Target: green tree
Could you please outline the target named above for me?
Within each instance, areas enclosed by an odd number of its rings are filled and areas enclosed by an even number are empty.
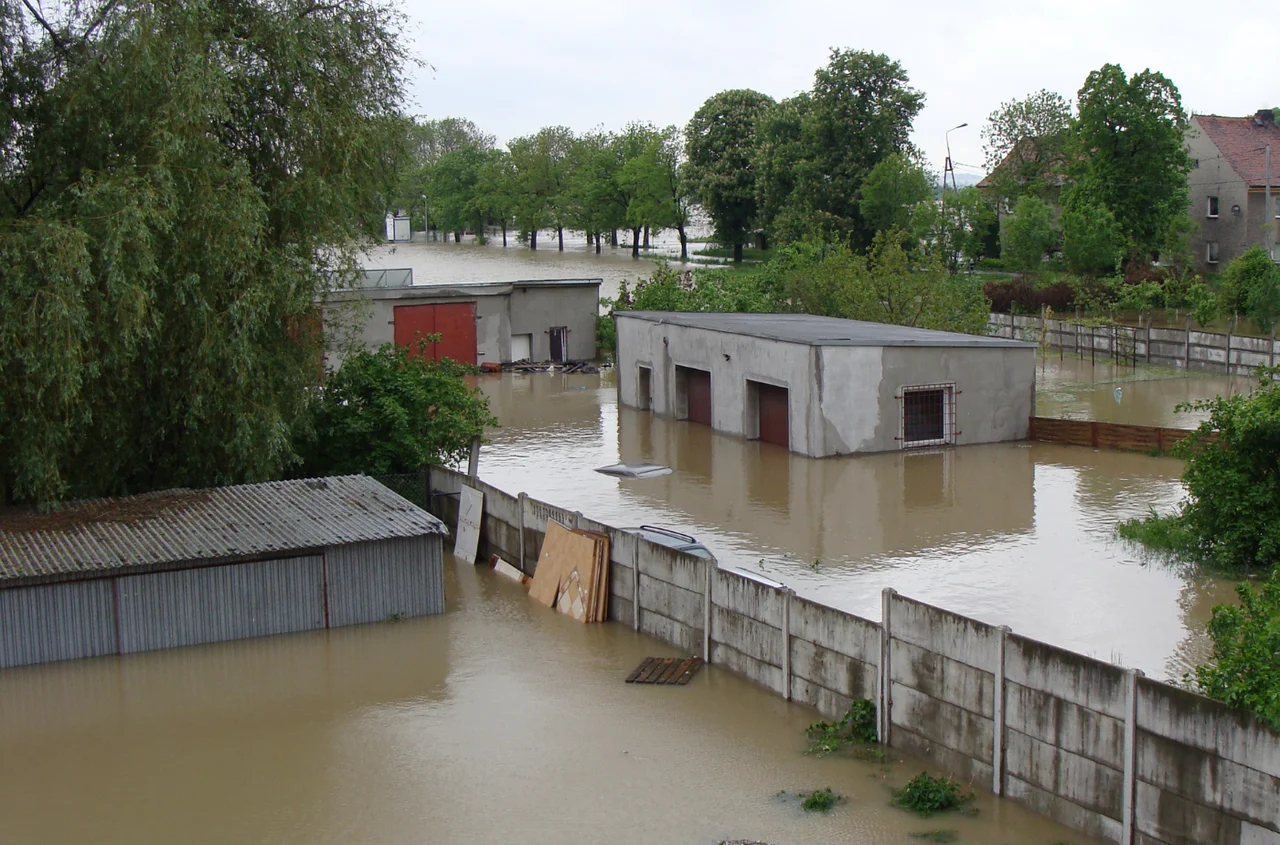
[[[446,118],[433,120],[418,119],[407,125],[405,141],[406,153],[402,160],[399,181],[393,204],[394,208],[411,210],[415,217],[420,211],[432,218],[424,221],[424,230],[436,224],[434,209],[436,198],[431,192],[434,166],[445,156],[466,151],[486,152],[494,148],[495,137],[476,126],[472,121],[462,118]]]
[[[300,473],[310,476],[357,473],[376,474],[413,472],[427,464],[455,462],[466,458],[472,439],[483,435],[485,427],[498,424],[489,411],[487,399],[464,381],[463,376],[474,369],[448,360],[437,362],[409,348],[387,344],[375,350],[362,350],[345,358],[341,368],[328,376],[323,390],[316,393],[311,408],[312,430],[298,445],[303,459]]]
[[[893,153],[873,167],[862,184],[859,207],[863,221],[876,233],[892,229],[908,229],[917,205],[933,199],[934,189],[923,167],[900,153]]]
[[[1045,201],[1033,196],[1024,196],[1016,205],[1013,213],[1002,220],[1000,233],[1002,256],[1025,276],[1037,272],[1046,254],[1052,250],[1057,240],[1054,228],[1052,210]]]
[[[1257,587],[1246,582],[1237,586],[1240,606],[1220,605],[1213,608],[1212,617],[1207,626],[1213,645],[1211,662],[1197,667],[1193,679],[1196,687],[1207,696],[1238,708],[1252,711],[1273,729],[1280,730],[1280,639],[1280,573],[1274,573]]]
[[[481,170],[485,163],[487,153],[475,147],[464,147],[447,153],[440,157],[430,169],[426,190],[431,198],[435,223],[445,232],[454,232],[457,241],[464,229],[474,229],[482,240],[485,221],[482,205],[477,203],[480,193],[480,182]]]
[[[508,145],[515,174],[515,197],[514,215],[517,227],[528,240],[531,250],[537,250],[537,232],[546,227],[556,227],[559,238],[559,247],[563,251],[563,231],[572,209],[570,186],[573,160],[572,153],[574,138],[572,131],[562,126],[544,127],[534,135],[515,138]]]
[[[477,173],[474,195],[472,199],[473,212],[483,220],[500,223],[503,245],[507,247],[507,235],[517,203],[516,190],[516,173],[509,153],[504,150],[492,149],[484,152]]]
[[[1222,303],[1227,311],[1243,313],[1265,328],[1269,328],[1280,314],[1280,268],[1272,261],[1263,247],[1253,246],[1230,262],[1224,271],[1221,292]]]
[[[1177,87],[1161,74],[1147,70],[1127,78],[1121,67],[1109,64],[1089,74],[1078,95],[1078,116],[1068,147],[1068,171],[1075,181],[1071,191],[1084,204],[1109,209],[1128,243],[1131,260],[1148,261],[1157,253],[1174,218],[1185,215],[1189,202],[1188,174],[1191,163],[1185,147],[1186,118]]]
[[[734,247],[734,262],[741,262],[743,247],[757,223],[757,203],[755,177],[752,169],[753,137],[758,120],[773,102],[768,96],[751,90],[738,89],[721,92],[708,99],[697,111],[685,129],[689,186],[713,223],[716,238],[722,245]]]
[[[996,211],[981,191],[974,187],[967,187],[956,191],[945,191],[937,202],[932,200],[917,205],[911,221],[913,234],[918,243],[923,245],[924,253],[941,261],[951,274],[957,273],[962,259],[975,260],[983,253],[988,236],[996,221]]]
[[[203,486],[277,478],[295,458],[291,434],[305,417],[307,388],[316,383],[319,346],[313,303],[331,273],[351,270],[358,240],[377,232],[396,186],[406,124],[399,111],[403,61],[394,8],[374,0],[329,4],[282,0],[266,4],[122,0],[61,4],[56,19],[42,18],[37,4],[0,0],[0,150],[0,385],[0,502],[48,502],[60,497],[117,495],[175,486]]]
[[[1125,239],[1116,220],[1108,208],[1092,204],[1070,192],[1061,219],[1063,239],[1063,258],[1070,272],[1091,278],[1115,273],[1124,255]]]
[[[1012,203],[1026,194],[1049,200],[1057,188],[1066,163],[1065,152],[1071,121],[1071,105],[1062,95],[1042,89],[1023,98],[1002,103],[988,117],[981,134],[984,144],[984,162],[987,172],[988,192],[997,202]]]
[[[772,105],[758,121],[752,156],[752,167],[756,174],[756,195],[759,208],[758,218],[769,239],[781,243],[802,241],[808,233],[812,209],[805,206],[795,191],[797,181],[808,180],[805,172],[814,165],[806,156],[803,137],[804,125],[812,107],[812,97],[806,92]]]
[[[1261,367],[1259,371],[1259,384],[1251,394],[1234,394],[1179,407],[1208,412],[1208,417],[1194,432],[1178,444],[1177,453],[1187,461],[1182,480],[1188,496],[1176,512],[1165,516],[1156,515],[1122,524],[1121,535],[1162,550],[1224,570],[1272,570],[1280,560],[1280,380],[1280,368]]]
[[[770,173],[783,179],[779,185],[767,186],[760,193],[771,197],[768,207],[789,222],[780,227],[774,218],[761,221],[770,227],[793,232],[802,231],[828,241],[846,243],[857,250],[869,246],[876,230],[863,219],[860,201],[863,182],[875,166],[893,153],[913,154],[909,138],[913,121],[924,105],[925,94],[910,86],[908,75],[900,63],[883,54],[865,51],[832,49],[828,63],[816,71],[812,90],[787,114],[780,114]],[[798,136],[791,130],[792,123],[798,125]]]

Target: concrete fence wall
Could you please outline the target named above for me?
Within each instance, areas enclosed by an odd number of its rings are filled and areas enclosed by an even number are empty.
[[[857,698],[876,701],[880,739],[973,784],[1007,796],[1081,832],[1126,845],[1190,845],[1207,841],[1227,845],[1280,845],[1280,736],[1244,713],[1183,690],[1145,678],[1139,672],[1086,657],[884,590],[881,624],[798,597],[785,585],[671,550],[565,510],[476,481],[471,484],[485,493],[480,555],[496,554],[532,574],[548,518],[611,535],[610,618],[742,675],[787,698],[813,707],[827,718],[839,718]],[[435,512],[447,522],[457,522],[457,495],[466,477],[435,467],[428,480]]]
[[[1275,365],[1279,349],[1274,332],[1267,338],[1195,331],[1188,321],[1187,328],[1160,328],[1145,326],[1092,325],[1033,316],[1020,316],[991,313],[989,321],[989,333],[996,336],[1038,342],[1044,337],[1049,347],[1073,352],[1086,357],[1105,357],[1127,362],[1143,362],[1178,368],[1249,375],[1260,365]]]

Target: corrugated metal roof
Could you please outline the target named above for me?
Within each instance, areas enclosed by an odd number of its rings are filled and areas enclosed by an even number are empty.
[[[994,348],[1034,348],[1037,344],[1011,339],[967,334],[795,313],[777,314],[750,313],[629,311],[616,311],[617,318],[632,318],[658,323],[813,346],[955,347]]]
[[[374,480],[364,476],[343,476],[319,479],[292,480],[198,490],[173,490],[122,498],[74,502],[48,513],[25,511],[0,514],[0,580],[91,572],[99,570],[250,556],[376,540],[448,533],[441,521]]]

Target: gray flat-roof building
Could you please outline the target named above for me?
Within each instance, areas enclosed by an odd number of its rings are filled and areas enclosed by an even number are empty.
[[[345,476],[193,490],[175,490],[122,498],[68,503],[54,512],[15,511],[0,515],[0,668],[68,659],[120,654],[439,613],[444,611],[443,564],[444,523],[369,477]]]
[[[335,367],[340,366],[340,351],[332,341],[344,341],[351,335],[368,349],[387,343],[411,344],[420,336],[439,334],[441,340],[429,344],[427,355],[436,358],[448,357],[469,364],[506,363],[522,360],[565,362],[596,358],[596,323],[599,311],[600,279],[549,279],[486,283],[412,284],[412,270],[365,270],[355,288],[330,291],[322,301],[329,344],[328,362]]]
[[[710,426],[719,431],[774,443],[813,457],[909,448],[1026,439],[1034,404],[1035,343],[809,315],[621,311],[617,313],[619,399],[623,404]]]

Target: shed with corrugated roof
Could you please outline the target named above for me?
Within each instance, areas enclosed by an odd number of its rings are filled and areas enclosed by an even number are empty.
[[[173,490],[129,497],[68,503],[51,512],[15,511],[0,514],[0,668],[69,659],[136,652],[435,614],[444,611],[443,540],[448,531],[438,519],[369,477],[347,476],[189,490]]]

